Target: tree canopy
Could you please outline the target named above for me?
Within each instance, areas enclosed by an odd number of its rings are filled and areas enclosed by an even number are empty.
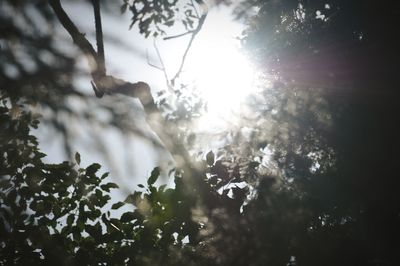
[[[177,74],[166,80],[166,90],[173,91],[173,97],[158,99],[146,81],[127,81],[109,74],[105,60],[100,10],[111,13],[115,4],[96,0],[90,1],[93,6],[96,45],[92,44],[70,18],[59,0],[15,1],[0,2],[0,97],[0,150],[2,158],[0,169],[0,264],[9,265],[350,265],[397,265],[400,233],[400,199],[397,163],[399,144],[397,124],[399,112],[397,74],[400,55],[396,35],[400,10],[398,2],[293,0],[215,1],[215,5],[229,7],[238,18],[246,21],[247,27],[241,38],[243,48],[261,73],[260,89],[247,98],[238,129],[227,130],[215,140],[224,144],[212,151],[200,150],[204,156],[197,156],[191,144],[199,139],[188,124],[204,106],[198,102],[195,108],[182,91],[189,87],[179,79],[187,54],[206,20],[211,4],[201,0],[193,1],[124,0],[117,4],[118,11],[131,15],[131,27],[138,27],[141,34],[149,38],[173,39],[190,36]],[[80,153],[71,151],[68,122],[66,118],[84,121],[87,130],[112,126],[123,132],[143,133],[126,120],[147,123],[160,140],[159,145],[170,152],[175,164],[168,169],[154,168],[146,181],[120,201],[113,199],[113,191],[120,189],[118,184],[109,181],[108,173],[103,173],[99,164],[82,165]],[[45,162],[37,139],[31,132],[39,126],[54,126],[65,138],[65,147],[72,160],[53,164]],[[89,65],[93,95],[82,93],[73,83],[81,71],[76,64],[77,53],[85,56]],[[75,51],[64,51],[53,34],[59,25],[67,31],[75,46]],[[119,113],[114,104],[116,100],[128,109],[132,98],[138,99],[147,120],[138,120],[134,111]],[[163,171],[175,181],[173,186],[157,185]],[[85,108],[77,111],[68,99],[76,97],[85,103]],[[171,35],[167,32],[173,26],[183,33]],[[36,108],[41,108],[44,116],[38,118]],[[110,113],[112,118],[102,117],[98,113]],[[95,106],[97,115],[90,109]]]

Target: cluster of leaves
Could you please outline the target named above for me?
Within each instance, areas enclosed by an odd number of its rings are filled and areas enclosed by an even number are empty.
[[[196,254],[197,245],[203,240],[200,233],[204,224],[193,218],[193,210],[202,206],[203,199],[213,195],[214,200],[209,199],[207,204],[217,204],[216,198],[226,197],[226,193],[219,195],[198,171],[199,182],[191,185],[185,184],[181,173],[175,172],[175,188],[168,188],[164,185],[157,188],[154,185],[160,174],[159,168],[155,168],[148,179],[147,186],[138,185],[142,189],[131,194],[123,201],[110,205],[110,189],[119,187],[115,184],[106,182],[107,174],[97,175],[100,168],[100,164],[93,164],[85,168],[80,167],[80,154],[75,155],[76,164],[65,162],[58,164],[46,164],[42,160],[45,155],[39,150],[36,138],[30,134],[30,127],[37,127],[38,123],[21,105],[19,114],[13,114],[9,99],[3,97],[0,110],[1,134],[0,149],[3,159],[0,170],[0,224],[1,240],[0,263],[5,264],[54,264],[62,261],[63,265],[81,264],[92,265],[103,263],[118,265],[137,263],[141,265],[152,265],[161,263],[190,265],[195,258],[199,261],[202,257]],[[132,211],[124,211],[118,219],[109,211],[118,209],[125,205]],[[243,201],[243,196],[235,206],[239,207]],[[201,188],[202,194],[195,193]]]
[[[9,109],[10,103],[6,98],[2,98],[0,113],[1,134],[0,149],[3,158],[0,170],[0,226],[1,244],[0,259],[2,264],[34,265],[43,262],[55,264],[64,259],[65,265],[93,259],[102,252],[92,252],[94,247],[105,241],[106,234],[101,233],[106,222],[109,222],[109,213],[103,213],[102,209],[110,199],[110,189],[118,186],[113,183],[105,183],[107,173],[100,176],[96,174],[100,168],[100,164],[93,164],[84,169],[68,162],[57,164],[46,164],[41,160],[46,155],[39,151],[37,139],[30,134],[30,127],[37,127],[39,121],[33,120],[30,113],[24,110],[13,116]],[[78,153],[75,160],[80,164],[80,157]]]
[[[4,97],[0,108],[1,130],[1,152],[3,159],[0,170],[0,216],[1,244],[0,259],[2,264],[73,264],[96,265],[100,264],[127,265],[260,265],[266,264],[283,265],[288,263],[306,265],[320,265],[322,261],[329,265],[347,265],[361,262],[367,266],[386,261],[389,266],[395,253],[390,253],[397,245],[393,245],[385,252],[363,242],[363,238],[378,241],[389,241],[389,230],[380,230],[381,234],[372,233],[370,227],[384,226],[379,220],[371,220],[371,215],[378,214],[386,220],[395,210],[394,206],[382,210],[370,209],[372,204],[361,197],[353,195],[351,202],[342,198],[351,196],[350,182],[333,173],[316,175],[299,190],[280,185],[276,178],[265,176],[258,179],[255,195],[248,199],[248,187],[239,185],[250,172],[230,171],[230,167],[209,151],[204,162],[185,173],[175,171],[175,188],[154,185],[160,175],[160,168],[155,168],[148,179],[146,186],[142,185],[122,202],[110,204],[110,189],[117,188],[115,184],[106,182],[107,173],[98,177],[99,164],[93,164],[85,168],[69,163],[47,164],[42,161],[44,154],[40,152],[36,138],[29,134],[30,127],[37,127],[37,122],[21,106],[19,115],[13,112],[9,101]],[[247,167],[256,171],[260,164],[253,163]],[[366,256],[358,243],[363,243],[368,251]],[[74,159],[79,166],[81,156],[77,153]],[[349,193],[338,193],[341,188],[349,188]],[[112,210],[122,211],[119,217]],[[316,252],[310,254],[310,248]]]
[[[193,30],[196,22],[200,19],[197,9],[199,7],[195,5],[193,1],[182,1],[182,2],[175,0],[168,1],[162,0],[135,0],[133,1],[125,0],[121,8],[121,13],[125,13],[128,8],[132,15],[130,28],[137,24],[141,33],[146,37],[152,36],[155,37],[159,35],[166,35],[165,29],[176,24],[182,24],[187,31]]]

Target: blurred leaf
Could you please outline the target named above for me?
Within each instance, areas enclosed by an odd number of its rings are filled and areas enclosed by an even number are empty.
[[[215,160],[215,156],[213,152],[211,151],[209,151],[206,155],[206,161],[209,166],[212,166],[214,164]]]
[[[120,220],[122,223],[126,223],[131,221],[137,219],[137,214],[134,212],[126,212],[122,214]]]
[[[121,14],[124,14],[126,12],[128,5],[129,4],[126,3],[122,4],[120,10]]]
[[[154,184],[157,180],[160,174],[160,168],[158,167],[156,167],[152,170],[151,175],[150,177],[149,177],[147,182],[149,186]]]
[[[119,202],[114,204],[113,204],[111,208],[112,209],[118,209],[124,205],[126,204],[123,202]]]
[[[92,164],[86,168],[86,174],[89,175],[95,174],[101,167],[101,165],[97,163],[94,163]]]
[[[78,165],[80,165],[81,161],[81,157],[79,153],[77,151],[75,154],[75,159]]]
[[[142,192],[136,191],[132,194],[128,195],[124,201],[126,203],[132,204],[132,205],[136,206],[139,200],[140,202],[141,198]]]
[[[101,189],[103,189],[105,191],[110,192],[110,189],[113,188],[119,188],[119,186],[117,184],[109,182],[109,183],[101,185],[100,184]]]

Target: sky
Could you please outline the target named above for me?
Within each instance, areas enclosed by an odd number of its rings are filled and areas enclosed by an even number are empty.
[[[254,79],[251,67],[239,50],[240,42],[238,38],[246,25],[233,20],[227,8],[214,8],[210,11],[201,31],[197,36],[189,52],[186,63],[181,76],[183,80],[196,83],[203,93],[203,97],[209,102],[209,115],[205,115],[198,125],[199,129],[205,128],[203,123],[214,130],[224,130],[221,127],[244,96],[245,87],[250,87]],[[160,63],[154,45],[158,48],[169,79],[174,75],[179,67],[183,53],[189,39],[187,37],[166,41],[143,38],[135,27],[129,30],[130,18],[128,12],[121,16],[117,14],[113,15],[102,14],[107,73],[131,82],[144,81],[151,86],[153,93],[166,88],[164,73],[150,65],[148,61],[155,65]],[[101,155],[96,153],[96,149],[85,144],[86,137],[83,132],[76,145],[81,155],[83,166],[97,161],[105,167],[104,171],[118,171],[115,175],[123,179],[116,182],[125,184],[128,190],[135,189],[137,183],[143,183],[153,168],[170,157],[166,150],[163,154],[150,143],[142,138],[124,136],[114,129],[102,132],[104,143],[108,150],[115,165],[112,170]],[[94,24],[91,6],[83,2],[65,2],[64,8],[78,27],[94,45]],[[39,132],[39,140],[42,148],[48,155],[48,161],[55,162],[65,160],[62,150],[61,137],[49,139],[49,133]],[[92,93],[89,76],[77,79],[78,86],[88,93]],[[69,42],[70,38],[61,26],[58,31],[60,42]],[[86,59],[82,56],[80,66],[84,69],[88,69]],[[128,153],[133,160],[128,163],[125,157]]]

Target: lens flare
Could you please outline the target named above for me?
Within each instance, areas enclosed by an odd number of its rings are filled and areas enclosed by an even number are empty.
[[[195,46],[192,52],[192,56],[188,62],[187,71],[187,75],[191,77],[199,90],[201,95],[207,104],[207,112],[203,118],[209,125],[214,123],[220,124],[231,120],[240,113],[240,106],[247,95],[253,92],[255,88],[254,84],[255,76],[254,71],[248,60],[240,51],[236,41],[212,43],[211,40],[205,40]]]

